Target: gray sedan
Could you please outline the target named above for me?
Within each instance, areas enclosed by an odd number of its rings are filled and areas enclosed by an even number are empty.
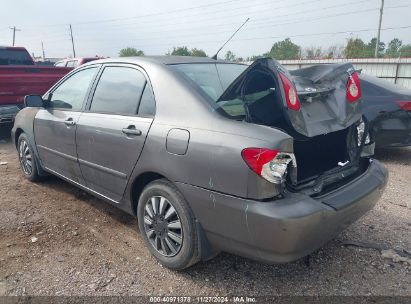
[[[224,251],[269,263],[282,263],[302,258],[318,248],[372,208],[382,194],[387,181],[387,170],[377,161],[372,159],[373,144],[367,135],[368,126],[361,114],[361,87],[358,75],[351,64],[319,66],[289,72],[273,59],[261,59],[248,66],[205,58],[164,56],[97,60],[75,69],[55,85],[43,96],[26,96],[24,109],[18,113],[12,132],[24,176],[33,181],[38,181],[51,174],[61,178],[137,217],[140,230],[148,249],[161,264],[173,269],[183,269],[201,260],[207,260]]]

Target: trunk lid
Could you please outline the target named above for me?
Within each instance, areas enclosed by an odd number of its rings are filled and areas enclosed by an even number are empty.
[[[251,65],[238,77],[233,81],[216,102],[223,105],[231,100],[241,100],[246,110],[247,115],[246,119],[250,122],[268,125],[283,129],[295,138],[301,139],[343,130],[352,125],[361,118],[360,100],[353,102],[347,101],[347,83],[351,74],[355,71],[351,63],[319,65],[290,72],[274,59],[263,58],[256,61]],[[291,109],[287,106],[286,89],[281,78],[284,75],[294,83],[300,102],[299,110]]]

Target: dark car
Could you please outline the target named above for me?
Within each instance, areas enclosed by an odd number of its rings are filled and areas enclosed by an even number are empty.
[[[393,84],[387,81],[373,76],[361,74],[361,80],[363,97],[363,104],[364,114],[366,118],[370,123],[370,134],[373,141],[375,141],[376,147],[398,147],[411,145],[411,90]]]
[[[12,132],[12,138],[16,145],[23,174],[34,182],[49,173],[58,176],[137,217],[140,230],[148,249],[165,266],[175,269],[185,268],[199,261],[211,258],[222,250],[269,263],[283,263],[303,257],[321,246],[373,207],[382,194],[387,181],[387,171],[379,162],[367,156],[367,126],[361,115],[361,89],[358,75],[350,64],[322,66],[293,71],[293,76],[273,59],[259,59],[249,67],[207,58],[162,56],[98,60],[79,67],[64,78],[43,96],[26,96],[26,107],[17,116]],[[296,84],[303,92],[297,95]]]

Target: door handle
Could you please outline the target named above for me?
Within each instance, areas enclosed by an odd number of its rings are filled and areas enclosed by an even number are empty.
[[[136,129],[134,125],[129,125],[131,126],[126,127],[128,128],[124,128],[123,127],[122,132],[127,135],[132,135],[139,136],[143,133],[141,132],[143,131]]]
[[[69,118],[63,122],[68,126],[72,126],[76,124],[73,120],[72,118]]]

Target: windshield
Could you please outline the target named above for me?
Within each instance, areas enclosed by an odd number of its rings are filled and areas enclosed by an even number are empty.
[[[24,50],[16,50],[0,49],[0,65],[33,65],[33,62],[29,54]]]

